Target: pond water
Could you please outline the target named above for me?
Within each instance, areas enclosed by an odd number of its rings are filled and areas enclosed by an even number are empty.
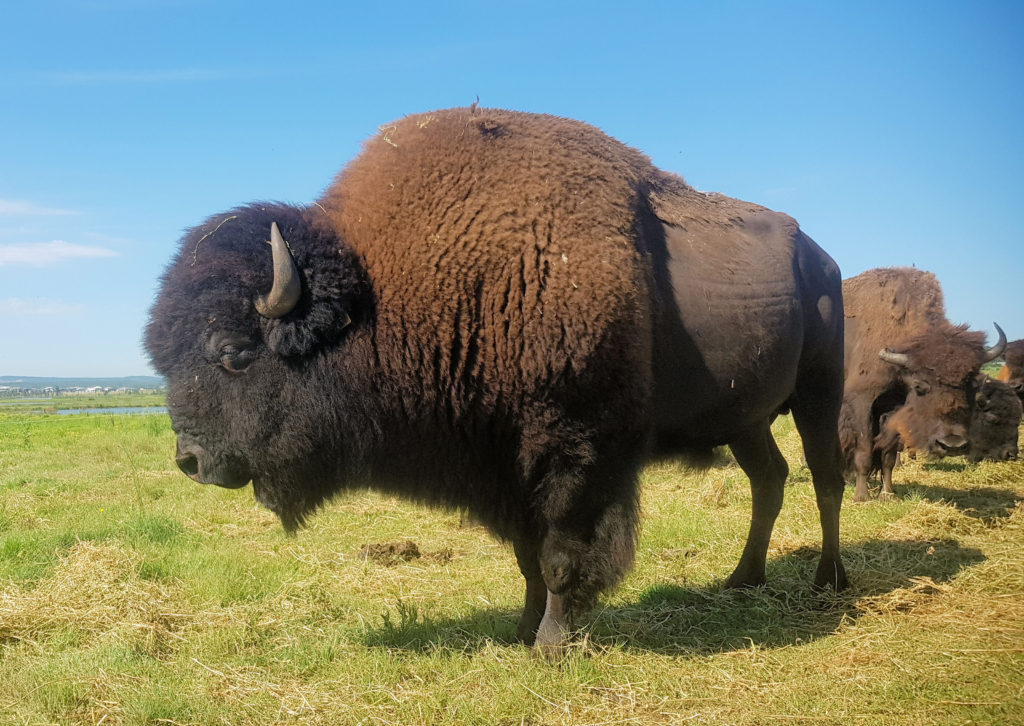
[[[168,409],[164,406],[138,406],[134,407],[118,407],[65,409],[55,410],[58,415],[96,414],[119,415],[160,414],[166,414]]]

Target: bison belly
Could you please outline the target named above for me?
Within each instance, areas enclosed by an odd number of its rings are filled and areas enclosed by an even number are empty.
[[[743,220],[696,232],[665,224],[666,257],[664,270],[672,288],[663,297],[656,342],[655,385],[655,420],[660,448],[703,448],[727,443],[734,435],[767,418],[781,407],[793,389],[803,340],[801,303],[794,272],[794,245],[789,217],[765,211],[748,214]]]

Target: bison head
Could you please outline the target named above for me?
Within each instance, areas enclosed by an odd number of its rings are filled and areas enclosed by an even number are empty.
[[[906,342],[899,351],[881,350],[879,357],[896,368],[900,379],[907,392],[906,400],[899,412],[898,427],[905,444],[909,448],[936,456],[961,454],[966,451],[976,381],[981,365],[1001,355],[1006,343],[1005,335],[998,326],[999,342],[991,348],[985,350],[983,334],[966,330],[966,326],[948,327],[929,331]]]
[[[1018,431],[1022,413],[1022,404],[1014,391],[1004,383],[982,375],[978,378],[974,409],[971,421],[968,459],[973,463],[986,459],[998,461],[1016,459],[1018,452]]]
[[[327,452],[338,450],[330,437],[339,435],[338,410],[329,404],[339,368],[330,360],[367,315],[366,288],[360,265],[318,212],[284,205],[265,204],[240,208],[213,218],[185,233],[179,252],[164,274],[145,334],[145,344],[154,366],[168,380],[168,409],[177,438],[176,461],[183,472],[198,482],[236,488],[253,481],[257,498],[280,515],[287,529],[293,529],[326,497],[337,466]]]
[[[1024,401],[1024,340],[1017,340],[1007,345],[1004,356],[1005,362],[999,372],[998,379],[1006,383]]]

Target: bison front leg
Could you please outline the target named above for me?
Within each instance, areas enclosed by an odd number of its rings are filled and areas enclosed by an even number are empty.
[[[893,471],[896,464],[899,449],[895,446],[885,448],[881,452],[881,468],[882,490],[878,497],[881,499],[890,499],[895,497],[892,482]]]
[[[571,628],[563,597],[546,590],[546,603],[542,619],[537,631],[534,646],[544,657],[551,659],[559,659],[564,653]]]
[[[566,602],[562,595],[551,592],[548,586],[563,590],[567,588],[573,567],[569,557],[560,551],[549,552],[542,566],[539,547],[529,538],[521,537],[513,541],[514,550],[520,570],[526,581],[526,592],[524,608],[517,627],[516,639],[525,644],[534,646],[546,658],[557,659],[563,653],[571,628]]]
[[[548,591],[543,578],[539,558],[539,549],[536,543],[526,538],[518,538],[513,541],[513,546],[519,568],[526,581],[525,605],[516,632],[516,639],[528,645],[534,644],[543,618],[547,609]]]
[[[519,537],[513,541],[513,547],[520,570],[526,582],[526,592],[524,608],[517,627],[516,639],[525,644],[534,646],[544,656],[553,659],[559,658],[563,652],[571,627],[564,597],[550,591],[549,586],[561,589],[565,588],[571,567],[569,559],[557,553],[550,554],[542,567],[539,547],[531,538]]]
[[[635,547],[637,507],[637,476],[644,437],[620,427],[606,437],[588,436],[587,426],[550,419],[550,411],[525,433],[519,459],[523,474],[521,488],[530,494],[540,545],[537,559],[544,588],[544,610],[536,631],[535,646],[546,655],[556,655],[567,639],[574,619],[591,608],[599,593],[618,583],[632,564]],[[533,622],[541,597],[531,562],[523,570],[528,582],[527,604],[520,632]]]

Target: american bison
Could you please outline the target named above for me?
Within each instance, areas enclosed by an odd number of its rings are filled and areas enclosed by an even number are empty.
[[[1018,452],[1018,431],[1022,413],[1022,405],[1016,394],[1004,383],[980,374],[976,380],[975,393],[968,433],[968,444],[966,455],[971,464],[984,460],[1003,461],[1017,458]],[[892,473],[900,451],[904,449],[905,432],[912,426],[912,416],[908,407],[900,407],[890,414],[883,414],[879,425],[880,431],[874,442],[876,463],[883,483],[883,491],[891,491]]]
[[[382,127],[312,206],[256,204],[216,215],[186,233],[161,282],[145,335],[153,365],[169,380],[168,408],[177,437],[177,464],[195,481],[237,488],[252,480],[256,497],[292,532],[330,496],[349,486],[370,486],[431,504],[462,507],[512,545],[526,583],[526,600],[517,635],[550,649],[562,643],[570,618],[623,576],[632,563],[636,531],[638,470],[646,460],[728,444],[753,485],[753,516],[746,548],[728,586],[762,584],[769,538],[782,501],[787,468],[768,427],[779,410],[790,408],[803,440],[821,514],[823,546],[815,582],[840,588],[847,582],[838,547],[838,519],[843,487],[837,422],[842,393],[842,304],[839,268],[789,217],[743,201],[696,191],[677,176],[656,169],[645,156],[581,122],[541,115],[469,107],[410,116]]]
[[[1001,355],[1007,341],[998,325],[999,343],[986,350],[983,334],[952,325],[946,318],[941,290],[933,273],[911,268],[884,268],[870,270],[843,282],[845,314],[845,386],[840,428],[845,461],[856,473],[855,502],[868,500],[867,478],[874,469],[883,471],[883,495],[892,496],[891,471],[896,449],[893,437],[898,436],[906,447],[933,457],[967,452],[972,402],[981,365]],[[879,439],[884,421],[890,435]]]
[[[997,380],[1004,382],[1017,393],[1020,398],[1024,401],[1024,339],[1009,342],[1004,353],[1004,364],[997,373]]]
[[[1016,459],[1018,454],[1018,442],[1019,428],[1022,416],[1022,404],[1016,393],[1004,382],[991,379],[983,374],[978,378],[969,435],[970,440],[967,457],[973,464],[985,459],[999,461]]]

